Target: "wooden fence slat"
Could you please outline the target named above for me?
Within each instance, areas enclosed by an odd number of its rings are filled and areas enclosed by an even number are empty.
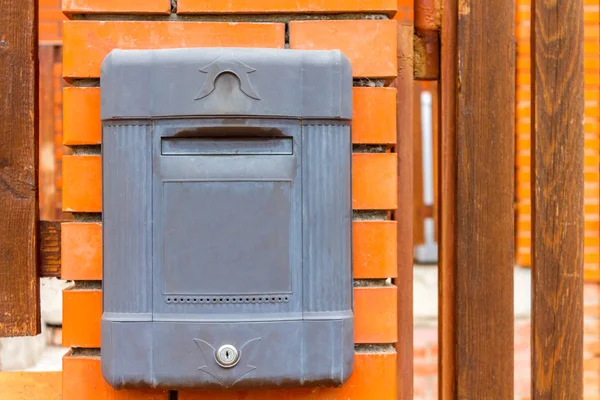
[[[513,297],[514,227],[514,78],[515,74],[514,31],[514,5],[512,0],[489,1],[446,1],[442,26],[442,52],[442,79],[446,81],[442,86],[442,168],[451,169],[442,173],[442,236],[441,300],[441,339],[444,347],[441,353],[441,399],[512,399],[514,382],[513,337],[514,332]]]
[[[397,399],[408,400],[413,399],[413,221],[411,217],[413,212],[413,136],[412,132],[413,120],[413,73],[412,45],[413,27],[409,25],[398,25],[398,76],[393,85],[397,90],[397,138],[396,149],[398,164],[398,197],[395,218],[397,222],[397,278],[392,281],[398,287],[397,304],[397,332],[398,339],[396,343],[397,363]]]
[[[583,395],[583,252],[584,241],[583,200],[584,178],[584,141],[583,118],[584,113],[583,0],[556,1],[534,0],[532,4],[532,71],[532,174],[533,182],[532,205],[532,276],[533,282],[532,303],[532,399],[551,399],[558,398],[581,399]]]
[[[39,284],[37,277],[37,233],[38,199],[37,192],[38,176],[37,153],[38,149],[37,58],[37,0],[16,1],[10,0],[0,0],[0,87],[0,336],[12,336],[33,335],[40,332]]]
[[[515,85],[514,0],[498,0],[493,2],[471,1],[458,1],[457,39],[458,38],[456,153],[456,259],[457,399],[512,399],[514,395],[514,294],[514,119]]]
[[[457,53],[457,0],[443,0],[442,27],[440,34],[440,81],[438,85],[438,112],[440,135],[438,155],[439,174],[438,187],[439,217],[438,234],[439,252],[438,327],[438,399],[443,400],[455,400],[457,379],[455,360],[456,348],[455,344],[456,340],[455,311],[456,304],[455,291],[455,271],[456,263],[454,242],[455,238],[455,227],[456,147],[456,111]]]

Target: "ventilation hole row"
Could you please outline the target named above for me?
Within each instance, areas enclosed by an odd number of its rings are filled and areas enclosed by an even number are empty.
[[[172,297],[170,296],[165,298],[165,302],[169,304],[173,303],[178,304],[227,304],[250,303],[274,303],[289,302],[289,296],[268,296],[246,297],[199,297],[195,296],[177,297]]]

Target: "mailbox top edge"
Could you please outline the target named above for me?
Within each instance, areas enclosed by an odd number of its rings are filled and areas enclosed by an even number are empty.
[[[340,50],[303,50],[248,48],[185,48],[181,49],[140,50],[113,50],[104,59],[101,70],[101,119],[106,120],[157,118],[227,116],[246,117],[310,118],[348,120],[352,119],[352,75],[350,61]]]

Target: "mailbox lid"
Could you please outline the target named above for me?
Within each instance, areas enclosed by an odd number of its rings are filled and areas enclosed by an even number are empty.
[[[352,74],[349,60],[339,51],[225,48],[188,48],[184,49],[139,50],[113,50],[103,61],[101,73],[101,116],[103,120],[214,116],[281,117],[339,119],[352,119]]]

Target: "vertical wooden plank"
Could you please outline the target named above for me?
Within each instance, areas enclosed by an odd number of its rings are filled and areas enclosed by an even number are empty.
[[[439,345],[438,360],[438,399],[443,400],[455,400],[457,379],[456,362],[456,329],[455,320],[456,302],[455,293],[456,263],[454,241],[455,243],[455,225],[456,149],[456,106],[457,60],[457,0],[442,0],[442,28],[440,34],[441,43],[440,52],[441,74],[438,89],[440,139],[438,155],[439,159],[440,177],[438,182],[439,222],[438,247],[439,251],[438,324],[438,341]]]
[[[412,128],[413,108],[412,45],[413,27],[409,25],[398,25],[398,78],[394,81],[394,85],[397,89],[397,138],[396,151],[398,158],[398,205],[394,215],[397,222],[398,254],[398,264],[397,277],[393,282],[397,286],[398,338],[396,345],[397,359],[397,382],[398,394],[397,399],[404,400],[413,399],[413,264],[413,158],[413,137]]]
[[[513,338],[514,326],[513,305],[514,219],[513,215],[514,173],[514,7],[512,0],[485,2],[471,0],[445,1],[442,29],[442,130],[441,150],[442,180],[441,186],[442,206],[441,231],[442,241],[440,277],[441,339],[441,399],[513,399]]]
[[[54,102],[54,45],[40,45],[39,50],[39,162],[39,186],[40,218],[44,220],[52,220],[56,219],[56,207],[55,203],[56,189],[55,174],[56,170],[55,159],[55,141],[54,137],[55,133]]]
[[[37,276],[37,233],[38,199],[37,192],[38,174],[37,161],[38,141],[37,134],[38,114],[37,93],[38,89],[37,54],[37,0],[0,0],[0,87],[0,336],[36,335],[40,331],[39,310],[39,286]]]
[[[583,237],[584,140],[583,121],[584,110],[583,0],[556,1],[534,0],[532,4],[532,72],[532,174],[533,178],[532,253],[533,302],[532,331],[532,399],[581,399],[583,395]]]
[[[514,298],[513,294],[514,254],[514,118],[515,82],[514,0],[499,0],[488,2],[473,0],[459,0],[457,26],[457,58],[456,183],[455,253],[456,257],[456,319],[457,399],[512,399],[514,382]]]

